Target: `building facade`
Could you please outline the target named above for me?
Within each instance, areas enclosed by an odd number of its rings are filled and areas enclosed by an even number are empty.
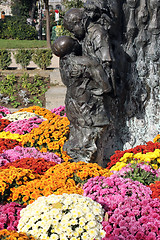
[[[1,13],[4,12],[5,12],[6,17],[7,16],[12,15],[11,13],[11,9],[10,4],[11,6],[11,0],[9,0],[2,2],[0,5],[0,13]],[[0,14],[0,18],[1,18],[1,14]]]
[[[63,10],[64,10],[64,6],[62,5],[62,1],[60,0],[49,0],[49,4],[50,8],[54,9]]]

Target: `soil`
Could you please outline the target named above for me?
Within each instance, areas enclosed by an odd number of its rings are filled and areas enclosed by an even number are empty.
[[[37,97],[42,105],[42,107],[45,107],[46,105],[45,93],[40,96],[38,96],[38,93],[33,95],[28,90],[28,89],[22,87],[20,80],[20,76],[21,76],[25,73],[29,74],[29,77],[27,82],[33,84],[34,80],[34,76],[36,75],[40,76],[44,83],[46,88],[50,88],[50,80],[49,76],[51,71],[53,71],[52,69],[50,70],[41,70],[37,69],[31,70],[17,70],[11,69],[13,70],[6,70],[0,71],[0,81],[1,81],[8,75],[14,74],[16,76],[17,84],[15,84],[15,90],[16,90],[13,96],[16,98],[16,102],[17,102],[21,103],[17,107],[10,103],[10,102],[6,104],[3,100],[2,102],[0,97],[0,105],[9,108],[24,108],[35,105],[37,105],[39,104],[35,102],[29,103],[26,106],[25,104],[22,97],[18,95],[20,90],[25,90],[26,92],[26,97],[29,99],[33,99],[33,97]],[[6,93],[5,96],[3,93],[3,97],[7,97]],[[41,87],[41,85],[38,90],[40,91]],[[21,87],[18,87],[19,86]]]
[[[19,69],[15,68],[11,67],[13,68],[9,68],[6,70],[0,70],[0,75],[3,74],[1,75],[13,74],[17,76],[20,76],[24,74],[25,72],[29,74],[29,76],[39,75],[40,76],[45,77],[49,77],[51,72],[53,72],[54,68],[48,68],[45,70],[43,70],[35,68]]]

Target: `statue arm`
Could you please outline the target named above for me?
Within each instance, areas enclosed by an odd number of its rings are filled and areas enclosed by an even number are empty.
[[[99,84],[99,90],[98,88],[96,92],[96,90],[94,91],[95,95],[97,91],[97,96],[99,92],[103,93],[106,92],[104,93],[109,93],[111,90],[111,86],[109,82],[108,77],[103,69],[101,65],[97,64],[96,66],[94,65],[90,68],[91,74],[93,78],[96,82],[97,83]]]
[[[98,59],[100,63],[104,63],[111,62],[113,60],[112,57],[112,49],[111,49],[109,36],[107,31],[106,31],[98,24],[91,28],[90,31],[90,40],[93,44],[94,51],[96,56]]]

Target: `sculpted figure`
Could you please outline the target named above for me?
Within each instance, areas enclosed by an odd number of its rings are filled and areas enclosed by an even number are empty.
[[[91,6],[95,6],[94,10],[87,6],[86,4],[86,9],[79,9],[73,8],[68,11],[67,12],[64,17],[64,27],[70,31],[75,36],[82,46],[82,54],[86,56],[88,56],[92,59],[98,61],[101,66],[102,66],[108,77],[109,81],[115,91],[115,87],[114,74],[112,68],[112,63],[114,62],[114,58],[110,41],[108,33],[104,28],[98,21],[100,18],[100,10],[99,8],[94,5]]]
[[[66,36],[62,36],[55,41],[52,48],[54,54],[60,57],[60,68],[62,80],[67,88],[66,98],[65,102],[67,115],[70,121],[70,135],[69,139],[64,146],[64,150],[67,150],[67,153],[76,161],[80,161],[82,160],[88,162],[95,158],[95,154],[97,149],[96,142],[100,133],[105,127],[109,125],[110,120],[108,115],[104,107],[104,93],[107,93],[111,91],[111,88],[108,77],[100,64],[96,60],[84,55],[80,55],[81,53],[81,47],[76,40],[70,37]],[[67,69],[67,72],[64,70]]]
[[[116,149],[125,150],[127,146],[133,146],[138,145],[150,140],[151,135],[157,133],[158,135],[160,110],[159,103],[159,69],[160,43],[159,39],[160,31],[160,7],[159,0],[87,0],[84,4],[84,8],[78,9],[72,8],[64,15],[64,26],[73,34],[73,38],[67,37],[63,37],[54,44],[54,54],[59,48],[57,56],[60,56],[60,68],[62,79],[67,88],[66,103],[67,115],[70,121],[70,134],[69,139],[65,144],[64,148],[74,161],[80,161],[95,162],[104,167],[103,160],[105,158],[109,159]],[[140,123],[145,121],[145,129]]]

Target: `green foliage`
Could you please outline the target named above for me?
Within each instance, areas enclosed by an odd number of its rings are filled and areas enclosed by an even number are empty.
[[[32,58],[32,54],[33,52],[32,50],[28,50],[20,49],[21,50],[16,50],[18,51],[14,54],[15,58],[17,64],[21,64],[22,68],[26,68],[29,64]]]
[[[44,82],[42,78],[40,76],[36,75],[35,75],[32,83],[30,82],[28,82],[28,76],[29,78],[28,74],[25,73],[21,78],[22,83],[22,87],[25,89],[26,87],[27,89],[30,93],[32,95],[40,95],[44,94],[47,90],[47,88],[44,84]]]
[[[11,3],[11,10],[13,15],[20,16],[24,16],[28,17],[29,15],[29,11],[32,7],[32,0],[12,0]]]
[[[29,99],[31,100],[29,101],[35,105],[42,107],[43,105],[41,101],[40,102],[40,98],[39,100],[35,95],[33,98],[34,99]]]
[[[154,183],[155,181],[159,181],[159,178],[154,174],[150,171],[147,171],[138,166],[136,163],[132,163],[134,164],[131,164],[130,169],[131,167],[131,170],[125,173],[124,178],[129,178],[135,181],[138,181],[148,186],[150,183]]]
[[[35,28],[34,27],[27,24],[26,19],[25,17],[17,17],[11,16],[13,17],[7,17],[3,20],[0,20],[0,38],[5,39],[12,39],[25,40],[25,39],[29,40],[33,40],[38,38],[38,34]]]
[[[12,75],[7,75],[6,78],[1,80],[0,83],[0,93],[3,94],[7,94],[9,96],[13,96],[13,95],[15,91],[14,86],[17,82],[15,75],[11,74]]]
[[[52,51],[47,49],[40,49],[35,51],[34,51],[32,59],[34,63],[38,65],[40,68],[45,70],[51,63],[52,55]]]
[[[23,105],[27,106],[31,106],[32,104],[37,105],[42,107],[43,105],[43,94],[47,91],[49,82],[49,79],[36,75],[33,77],[29,77],[28,73],[24,73],[21,77],[15,76],[14,74],[8,75],[5,77],[1,77],[0,80],[0,96],[1,94],[0,102],[7,104],[9,104],[15,108],[23,104]]]
[[[7,69],[7,68],[11,63],[12,62],[11,59],[11,53],[7,50],[0,50],[0,69],[5,70],[3,69]]]
[[[84,4],[85,3],[81,0],[63,0],[62,3],[65,7],[66,10],[69,10],[71,8],[82,8]]]
[[[73,34],[69,32],[69,31],[64,28],[64,27],[62,23],[61,28],[57,28],[56,31],[56,36],[59,37],[64,35],[73,37]]]
[[[11,105],[15,108],[16,108],[21,105],[21,103],[17,101],[16,97],[12,96],[10,98]]]
[[[77,173],[73,173],[73,180],[74,180],[76,184],[83,185],[88,181],[89,177],[87,179],[83,180],[79,177],[75,174]]]
[[[59,30],[57,31],[56,32],[57,37],[64,35],[71,36],[73,37],[73,34],[69,32],[69,31],[64,28],[63,23],[63,17],[66,11],[67,11],[71,8],[82,8],[84,4],[85,3],[81,0],[63,0],[62,3],[65,7],[65,12],[60,11],[59,14],[59,25],[61,25],[61,28],[57,29]]]

